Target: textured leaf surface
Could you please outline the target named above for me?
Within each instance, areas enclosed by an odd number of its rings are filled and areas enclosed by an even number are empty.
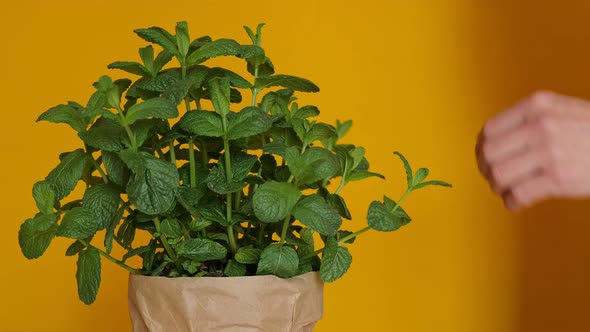
[[[192,53],[187,57],[187,63],[191,65],[200,63],[210,58],[220,56],[235,55],[239,55],[241,52],[241,47],[236,41],[229,39],[220,39],[207,43],[203,45]]]
[[[57,231],[57,235],[75,239],[85,239],[93,235],[103,227],[101,220],[97,219],[93,211],[84,207],[76,207],[66,212],[60,225]]]
[[[253,199],[253,207],[255,215],[262,221],[268,223],[277,222],[285,218],[291,211],[299,199],[301,195],[300,191],[294,186],[292,184],[281,182],[269,181],[262,185],[255,191]]]
[[[120,201],[120,193],[118,189],[111,185],[101,183],[94,185],[85,191],[82,201],[84,207],[94,213],[95,217],[101,225],[101,229],[107,228],[111,223],[113,219],[117,214]]]
[[[326,244],[322,260],[320,271],[320,276],[323,282],[332,282],[338,279],[347,272],[352,262],[352,257],[347,248],[342,246],[339,246],[335,238],[329,238]]]
[[[122,140],[122,136],[125,135],[124,129],[118,122],[105,118],[101,118],[95,122],[91,128],[87,131],[81,132],[78,135],[85,143],[89,145],[105,151],[114,151],[114,152],[122,150],[124,147]]]
[[[340,168],[339,162],[336,156],[328,150],[323,148],[313,147],[307,149],[301,156],[296,148],[292,148],[288,149],[286,157],[289,169],[299,184],[310,184],[320,180],[329,178],[335,176],[338,172]]]
[[[178,111],[174,102],[169,99],[165,98],[153,98],[140,103],[133,106],[127,111],[126,116],[126,120],[129,125],[140,119],[157,118],[163,119],[170,118],[174,118],[178,116]]]
[[[335,235],[342,223],[339,211],[327,204],[325,200],[320,196],[316,194],[306,197],[299,201],[292,212],[293,216],[306,226],[322,235],[331,236]]]
[[[49,183],[55,194],[57,200],[60,200],[67,196],[75,187],[82,175],[88,159],[82,148],[69,153],[67,153],[58,166],[53,170],[49,174],[45,179],[47,183]]]
[[[373,229],[387,232],[396,230],[408,223],[411,219],[401,207],[391,213],[392,208],[391,204],[395,205],[395,203],[391,203],[386,205],[377,201],[373,201],[369,207],[367,215],[368,225]]]
[[[292,248],[287,246],[275,244],[271,244],[265,248],[261,255],[257,270],[257,275],[269,275],[267,274],[275,275],[282,278],[288,278],[293,276],[296,274],[299,263],[299,259],[296,251]]]
[[[198,239],[188,239],[180,243],[177,247],[177,251],[179,255],[201,262],[211,260],[215,260],[222,259],[226,256],[227,252],[226,248],[222,245],[214,241],[206,239]]]
[[[45,181],[41,181],[34,184],[33,189],[33,196],[37,206],[40,212],[44,214],[53,214],[53,209],[55,201],[55,194],[49,183]]]
[[[259,262],[261,253],[262,253],[262,250],[257,248],[245,248],[243,247],[239,249],[238,250],[235,255],[235,260],[240,263],[245,264],[256,264]]]
[[[29,259],[34,259],[42,256],[50,244],[53,238],[55,237],[57,228],[57,217],[52,214],[50,215],[38,215],[35,217],[27,220],[21,225],[18,237],[19,245],[24,256]]]
[[[284,75],[280,74],[256,79],[256,87],[260,89],[275,86],[280,86],[288,88],[296,91],[307,92],[319,92],[319,87],[312,82],[306,79],[294,76],[288,75]]]
[[[118,154],[133,173],[127,185],[127,192],[131,203],[140,211],[147,214],[152,215],[163,213],[172,208],[175,202],[175,196],[179,186],[179,176],[176,167],[170,163],[145,152],[136,152],[129,150],[124,150]]]
[[[239,112],[236,116],[229,121],[228,135],[228,139],[232,140],[257,135],[265,132],[271,128],[272,124],[272,117],[257,107],[247,107]]]
[[[38,117],[37,121],[46,121],[56,123],[65,123],[71,126],[75,130],[79,132],[84,130],[85,126],[81,118],[81,112],[73,107],[69,105],[59,105],[49,109]]]
[[[195,135],[199,136],[220,137],[224,135],[222,120],[220,115],[214,112],[197,110],[186,113],[181,119],[179,123],[181,128]]]
[[[95,301],[101,282],[101,261],[99,251],[95,248],[89,248],[79,252],[79,255],[77,263],[77,270],[76,275],[78,287],[78,294],[81,301],[86,304],[91,304]]]

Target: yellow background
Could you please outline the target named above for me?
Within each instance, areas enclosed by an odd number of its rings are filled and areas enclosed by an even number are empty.
[[[30,188],[56,165],[58,153],[79,147],[77,139],[65,126],[33,122],[43,110],[68,100],[85,102],[92,90],[91,83],[107,71],[106,65],[116,60],[137,60],[137,48],[145,45],[131,30],[156,25],[172,29],[176,21],[188,20],[192,38],[206,34],[248,41],[241,25],[255,26],[259,22],[267,22],[262,43],[279,71],[309,78],[321,87],[321,93],[301,98],[320,107],[323,121],[355,120],[347,141],[366,147],[373,170],[386,174],[387,181],[369,180],[362,184],[353,184],[344,190],[355,218],[349,229],[363,228],[367,204],[385,193],[396,199],[402,192],[405,179],[400,163],[391,152],[401,150],[415,167],[430,166],[432,176],[454,183],[454,190],[428,189],[409,197],[405,208],[415,221],[397,233],[366,233],[352,246],[353,266],[341,281],[325,286],[325,316],[316,331],[497,332],[590,331],[590,281],[589,212],[588,202],[551,202],[518,214],[507,213],[476,172],[473,155],[474,139],[483,121],[539,87],[590,98],[590,1],[472,1],[462,0],[266,1],[56,1],[6,0],[0,10],[2,139],[0,180],[3,209],[0,274],[0,331],[130,331],[126,303],[126,272],[104,260],[102,285],[96,304],[87,307],[76,298],[75,259],[62,255],[69,242],[58,238],[42,258],[28,262],[18,250],[17,233],[20,224],[36,212]]]

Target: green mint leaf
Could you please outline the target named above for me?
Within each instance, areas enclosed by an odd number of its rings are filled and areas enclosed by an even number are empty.
[[[158,72],[160,72],[165,65],[172,60],[174,54],[164,49],[158,55],[154,61],[152,72],[152,76],[156,76]]]
[[[143,39],[149,42],[157,44],[173,55],[180,56],[180,54],[176,44],[176,38],[167,31],[159,27],[152,27],[145,29],[139,29],[133,30],[137,35]]]
[[[151,73],[147,68],[140,64],[136,62],[121,61],[117,61],[112,63],[107,66],[108,69],[118,69],[135,75],[144,76],[151,76]]]
[[[175,165],[144,152],[135,152],[131,150],[124,150],[119,153],[119,156],[126,164],[133,173],[129,181],[126,186],[126,190],[130,201],[139,211],[151,215],[156,215],[167,211],[174,206],[176,192],[179,187],[179,175]]]
[[[262,251],[261,249],[255,248],[250,248],[242,247],[240,248],[239,248],[234,257],[237,262],[244,264],[256,264],[259,262]]]
[[[227,251],[225,247],[217,242],[211,240],[198,238],[196,239],[187,239],[181,242],[177,246],[177,251],[178,255],[188,258],[193,260],[202,262],[210,260],[216,260],[223,259],[227,255]]]
[[[281,116],[288,116],[289,112],[288,106],[290,101],[290,97],[286,98],[278,93],[274,91],[270,91],[264,95],[260,103],[260,107],[261,107],[263,111],[276,117]]]
[[[172,218],[168,218],[164,220],[163,220],[161,224],[161,233],[168,238],[173,239],[177,239],[182,237],[183,236],[183,232],[182,227],[178,219]]]
[[[79,297],[82,302],[89,305],[95,301],[101,281],[101,261],[99,251],[95,248],[91,247],[83,251],[80,251],[78,255],[76,278],[77,280]]]
[[[81,111],[75,108],[70,105],[59,105],[54,107],[53,107],[43,113],[37,118],[37,122],[40,121],[46,121],[56,123],[65,123],[69,125],[78,132],[85,131],[85,125],[81,117]]]
[[[309,118],[318,116],[320,113],[319,109],[315,106],[309,105],[307,105],[300,108],[299,108],[294,112],[291,114],[292,119],[301,119],[301,120]]]
[[[181,56],[184,57],[188,54],[190,44],[190,40],[187,22],[186,21],[182,21],[177,23],[176,28],[176,42]]]
[[[359,181],[370,177],[377,177],[382,179],[386,179],[385,178],[382,174],[372,172],[364,171],[353,171],[350,175],[346,177],[347,182]]]
[[[412,186],[413,182],[413,175],[412,170],[406,158],[400,153],[396,151],[393,153],[398,156],[402,161],[404,166],[405,172],[406,170],[407,182],[408,188]]]
[[[126,118],[127,124],[131,124],[138,120],[151,118],[151,117],[163,119],[170,118],[174,118],[178,116],[178,111],[175,104],[168,99],[164,98],[153,98],[132,106],[126,113]]]
[[[102,160],[106,170],[109,179],[114,183],[123,188],[125,187],[129,179],[131,174],[129,169],[116,153],[112,152],[104,151],[102,153]]]
[[[368,225],[373,229],[379,231],[388,232],[396,230],[411,221],[410,217],[405,212],[401,207],[391,213],[390,204],[385,203],[389,206],[377,201],[373,201],[369,207],[367,215]]]
[[[83,207],[93,212],[96,219],[101,225],[100,229],[106,228],[111,224],[112,220],[116,217],[120,201],[120,191],[112,185],[100,183],[92,186],[85,191],[82,201]]]
[[[264,222],[269,223],[277,222],[284,219],[291,211],[301,196],[301,192],[293,185],[289,183],[269,181],[259,187],[255,192],[253,198],[253,206],[254,212],[258,219]]]
[[[208,59],[220,56],[239,55],[241,52],[241,47],[236,41],[229,39],[219,39],[205,44],[191,53],[187,58],[187,62],[188,66],[201,63]]]
[[[339,121],[336,122],[336,131],[338,138],[339,139],[343,138],[350,129],[352,125],[352,120],[348,120],[343,123],[342,123]]]
[[[188,94],[190,89],[195,83],[191,77],[186,79],[182,80],[172,83],[168,88],[162,95],[163,98],[170,100],[172,104],[177,105],[181,103]]]
[[[339,212],[340,216],[346,219],[351,220],[352,218],[351,214],[344,200],[340,195],[334,194],[329,194],[326,196],[326,200],[329,205],[334,208]]]
[[[245,185],[244,181],[239,179],[233,180],[229,182],[226,176],[226,172],[225,167],[219,165],[212,168],[211,172],[207,175],[207,184],[208,188],[215,192],[219,194],[224,194],[236,192],[240,191]],[[219,162],[221,165],[222,161]]]
[[[228,140],[234,140],[264,133],[270,129],[272,125],[272,118],[262,110],[256,107],[247,107],[242,110],[234,117],[233,116],[229,122],[228,129]]]
[[[212,225],[212,222],[207,220],[194,220],[190,223],[189,227],[190,231],[199,231],[205,229],[211,225]]]
[[[246,267],[245,265],[235,261],[236,260],[229,260],[224,270],[224,275],[225,275],[229,277],[236,277],[245,276],[246,274]]]
[[[297,253],[293,248],[287,246],[276,244],[271,244],[265,248],[261,254],[260,261],[259,261],[256,274],[259,275],[275,275],[282,278],[288,278],[294,276],[297,271],[299,260]]]
[[[147,71],[147,75],[141,75],[144,76],[156,76],[151,74],[155,73],[154,72],[154,50],[151,44],[147,46],[142,48],[139,48],[139,55],[143,63],[142,67]]]
[[[229,114],[230,96],[230,88],[229,79],[225,78],[221,78],[217,77],[209,80],[207,85],[214,108],[216,113],[223,116]]]
[[[73,256],[78,254],[78,253],[86,248],[86,246],[80,242],[81,241],[76,240],[68,247],[65,253],[66,256]]]
[[[415,186],[419,184],[428,176],[429,172],[430,171],[426,168],[421,168],[417,170],[413,177],[413,181],[412,186]]]
[[[299,184],[310,184],[320,180],[331,178],[339,172],[340,167],[338,159],[332,152],[326,149],[317,147],[308,148],[302,155],[294,152],[293,148],[289,148],[285,156],[289,167],[289,169]],[[288,153],[290,149],[292,153]]]
[[[256,36],[252,30],[252,29],[247,26],[243,26],[243,27],[247,33],[251,40],[254,45],[256,45],[257,41],[257,37]]]
[[[24,256],[29,259],[35,259],[43,255],[46,250],[55,236],[57,228],[57,216],[52,214],[44,215],[39,214],[33,218],[27,220],[21,225],[18,236],[19,245]]]
[[[201,265],[201,262],[199,262],[191,260],[187,260],[182,263],[183,268],[190,274],[195,274],[199,269]]]
[[[279,86],[288,88],[296,91],[305,92],[319,92],[319,87],[312,82],[306,79],[294,76],[288,75],[279,74],[271,76],[258,78],[255,83],[255,86],[258,90],[274,86]]]
[[[176,196],[177,202],[181,204],[192,216],[197,216],[198,214],[196,210],[196,207],[200,200],[205,194],[205,189],[201,187],[192,188],[185,186],[180,186]]]
[[[323,254],[321,267],[320,270],[320,278],[325,282],[332,282],[338,279],[347,272],[352,262],[352,257],[347,248],[339,245],[336,239],[330,236],[327,241],[325,249]]]
[[[334,236],[341,225],[342,221],[339,212],[328,204],[321,196],[315,194],[306,197],[300,200],[292,211],[293,216],[303,224],[313,230],[325,236]]]
[[[106,151],[111,151],[116,152],[122,150],[124,147],[122,139],[123,135],[125,135],[125,130],[118,122],[104,118],[100,118],[94,123],[88,131],[79,132],[78,135],[85,143],[93,147]]]
[[[95,234],[98,230],[102,229],[102,225],[101,221],[97,219],[93,211],[85,207],[75,207],[65,213],[62,221],[57,230],[57,235],[59,236],[77,239],[85,239]]]
[[[420,183],[416,185],[411,189],[415,190],[420,189],[424,187],[433,185],[435,186],[452,187],[452,185],[446,182],[437,180],[432,180],[434,181],[428,181]]]
[[[51,187],[55,194],[55,199],[60,200],[69,195],[81,178],[88,159],[83,149],[78,149],[65,154],[65,156],[57,167],[51,171],[45,180]]]
[[[224,68],[219,67],[209,68],[208,73],[208,80],[214,77],[227,78],[229,81],[231,86],[234,87],[244,89],[248,89],[252,88],[252,84],[247,80],[238,74],[234,72]]]
[[[335,131],[333,127],[329,125],[322,123],[317,123],[312,126],[310,131],[305,134],[304,143],[305,145],[309,145],[316,141],[325,140],[329,139],[335,136]]]
[[[197,110],[195,111],[188,112],[180,119],[179,124],[181,128],[193,134],[198,136],[221,137],[224,135],[222,120],[220,115],[214,112]]]
[[[53,214],[53,209],[55,202],[55,194],[50,184],[45,181],[41,181],[34,184],[33,189],[33,197],[40,212],[44,214],[49,215]]]
[[[171,68],[158,73],[152,77],[145,77],[138,80],[134,85],[137,88],[151,92],[157,92],[161,93],[164,92],[171,87],[171,85],[181,80],[182,76],[181,71],[177,68]],[[154,94],[149,96],[150,98],[158,96]]]
[[[240,58],[250,61],[252,61],[254,65],[258,64],[259,65],[263,63],[265,58],[265,53],[264,49],[256,45],[242,45],[241,47],[241,51],[239,55]]]

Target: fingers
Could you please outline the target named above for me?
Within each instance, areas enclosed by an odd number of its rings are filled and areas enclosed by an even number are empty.
[[[518,184],[503,196],[505,206],[510,210],[515,211],[531,205],[542,200],[556,196],[555,195],[556,186],[554,181],[543,173],[540,173],[535,176],[530,177]]]
[[[546,151],[543,146],[537,146],[521,154],[490,166],[490,184],[493,191],[502,196],[506,192],[511,190],[522,182],[526,182],[528,178],[533,177],[542,172],[550,165]]]

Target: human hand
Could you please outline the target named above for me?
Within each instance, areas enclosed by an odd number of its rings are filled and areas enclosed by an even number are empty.
[[[479,135],[476,147],[477,162],[481,173],[488,180],[493,191],[502,197],[506,207],[511,210],[517,210],[531,205],[547,198],[577,198],[590,197],[590,102],[549,92],[537,92],[500,114],[487,121]]]

